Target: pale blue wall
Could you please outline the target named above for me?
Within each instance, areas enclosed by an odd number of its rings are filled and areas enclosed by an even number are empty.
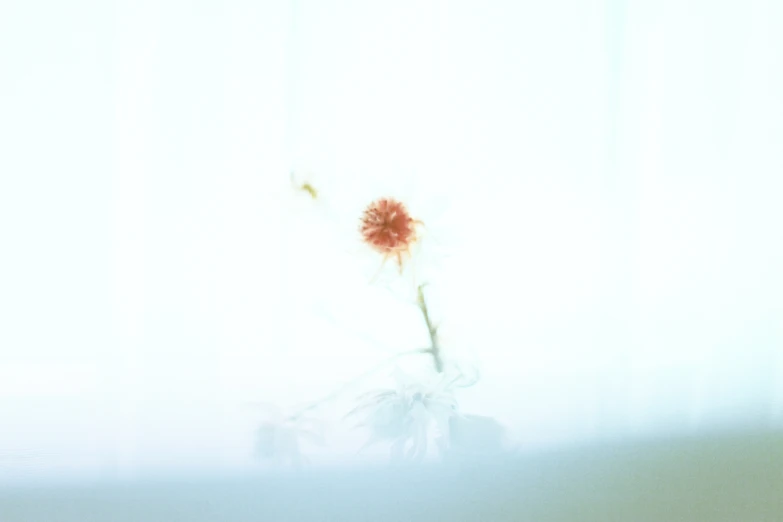
[[[360,185],[387,184],[392,175],[423,205],[452,205],[445,223],[455,254],[433,299],[456,346],[468,350],[481,365],[483,381],[462,396],[465,409],[499,418],[523,448],[619,435],[706,429],[719,423],[777,425],[783,420],[781,233],[783,86],[780,31],[783,9],[777,2],[559,1],[555,2],[337,1],[300,0],[296,2],[11,2],[0,17],[0,228],[3,242],[0,278],[0,475],[10,479],[29,472],[113,476],[160,468],[238,469],[254,465],[249,455],[255,419],[242,401],[271,400],[287,404],[316,398],[385,355],[319,318],[313,310],[331,303],[348,329],[356,329],[369,297],[351,277],[328,234],[343,234],[289,190],[289,169],[308,170],[327,196],[347,197]],[[412,321],[410,314],[378,296],[376,316]],[[418,342],[421,326],[389,333],[390,344]],[[335,453],[321,458],[339,461],[355,441],[337,438]]]

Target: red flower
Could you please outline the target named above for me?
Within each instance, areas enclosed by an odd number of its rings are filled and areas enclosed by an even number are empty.
[[[400,271],[403,269],[403,254],[410,256],[410,248],[418,240],[417,227],[423,223],[412,218],[404,204],[392,198],[381,198],[374,201],[366,207],[361,218],[359,230],[365,243],[383,256],[384,262],[391,257],[396,258]]]

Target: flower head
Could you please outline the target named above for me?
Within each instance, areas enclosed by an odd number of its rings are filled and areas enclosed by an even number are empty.
[[[359,274],[362,286],[369,282],[389,289],[408,300],[415,299],[415,288],[419,283],[434,280],[442,268],[442,262],[455,248],[456,237],[462,237],[443,221],[454,217],[446,215],[455,211],[451,197],[441,191],[435,193],[421,174],[392,172],[378,168],[370,173],[354,171],[340,172],[320,172],[318,176],[301,174],[291,175],[297,206],[311,207],[320,214],[311,222],[307,242],[318,242],[314,247],[320,265],[327,265],[322,260],[333,254],[337,256],[329,264],[329,271],[340,269],[348,278]],[[346,277],[326,278],[326,284],[331,280],[347,281]]]
[[[440,454],[447,449],[450,436],[450,418],[457,414],[457,403],[447,384],[442,380],[433,386],[414,381],[408,376],[398,371],[397,376],[398,385],[396,389],[377,390],[369,392],[359,397],[359,404],[350,412],[348,416],[363,415],[363,420],[358,424],[369,429],[370,437],[365,447],[383,441],[391,443],[391,457],[419,460],[424,458],[428,452],[429,444],[433,439]]]
[[[323,443],[323,427],[318,420],[295,415],[291,416],[284,415],[280,409],[271,405],[267,405],[261,422],[257,431],[256,448],[259,456],[266,461],[284,465],[288,464],[297,467],[307,463],[307,459],[301,454],[301,443],[307,441],[319,444]]]
[[[495,419],[491,417],[478,415],[462,415],[452,417],[450,425],[451,434],[450,441],[449,456],[453,457],[466,456],[486,456],[500,453],[505,451],[510,442],[506,428]]]
[[[411,217],[405,205],[396,199],[386,197],[382,197],[370,203],[365,209],[361,217],[359,230],[363,241],[378,253],[382,254],[384,263],[390,257],[395,257],[401,273],[403,268],[403,262],[402,255],[411,255],[411,248],[416,242],[418,238],[417,227],[423,223]]]

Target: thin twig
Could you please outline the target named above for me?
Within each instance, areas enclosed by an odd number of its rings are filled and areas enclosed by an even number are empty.
[[[430,338],[431,345],[428,351],[432,356],[435,368],[438,373],[443,373],[443,362],[441,357],[440,348],[437,332],[437,327],[431,321],[423,292],[423,287],[427,285],[425,283],[417,287],[417,303],[424,317]]]
[[[322,398],[301,409],[290,418],[296,419],[305,413],[313,409],[317,408],[341,395],[349,388],[357,384],[364,379],[381,370],[388,365],[400,358],[409,355],[429,353],[430,349],[418,349],[398,353],[385,360],[371,369],[366,371]]]

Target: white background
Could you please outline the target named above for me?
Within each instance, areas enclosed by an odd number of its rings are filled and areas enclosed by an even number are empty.
[[[359,185],[405,184],[420,203],[451,206],[443,227],[457,239],[432,303],[455,345],[465,346],[481,364],[482,382],[461,396],[465,410],[498,418],[522,449],[580,441],[753,424],[779,426],[783,419],[782,153],[783,123],[783,6],[775,1],[613,1],[605,2],[331,1],[171,2],[11,2],[0,9],[0,474],[11,479],[25,474],[115,476],[165,469],[235,469],[250,466],[254,411],[244,403],[265,399],[286,406],[317,398],[385,356],[350,333],[366,318],[389,319],[388,344],[417,342],[423,332],[414,315],[361,289],[332,245],[343,221],[324,221],[290,187],[291,169],[310,171],[327,193],[348,195]],[[324,321],[313,309],[332,302],[347,330]]]

